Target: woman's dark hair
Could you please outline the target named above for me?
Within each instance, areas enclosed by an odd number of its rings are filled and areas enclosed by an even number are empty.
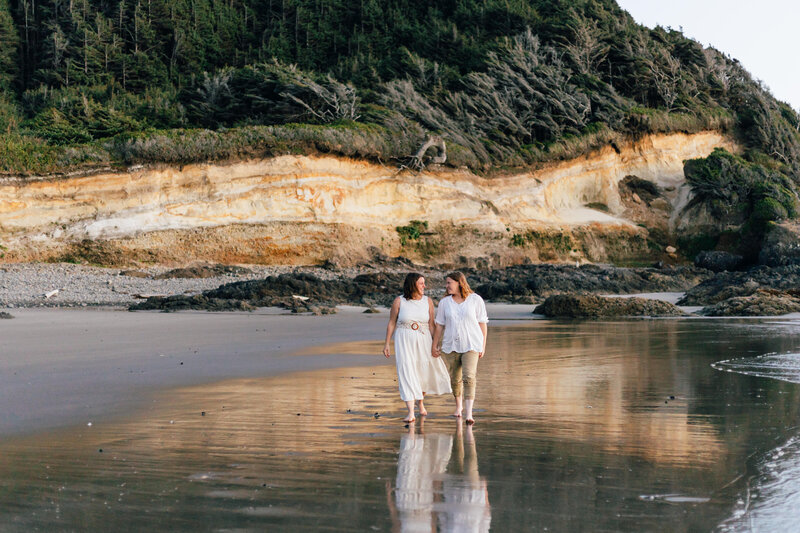
[[[404,281],[403,288],[403,295],[405,299],[409,300],[413,298],[417,293],[416,283],[419,279],[423,277],[420,273],[409,273],[406,277]]]
[[[465,299],[474,292],[470,287],[464,274],[458,271],[455,271],[450,273],[445,277],[457,282],[459,286],[461,297]]]

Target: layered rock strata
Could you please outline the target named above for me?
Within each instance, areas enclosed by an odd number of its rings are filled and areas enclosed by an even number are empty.
[[[79,242],[104,243],[119,254],[115,262],[184,262],[201,259],[230,263],[311,263],[338,256],[368,260],[367,247],[376,246],[388,254],[456,262],[460,256],[494,256],[497,264],[536,260],[604,260],[616,254],[633,257],[647,252],[647,231],[626,218],[618,183],[629,175],[656,183],[665,197],[658,208],[675,216],[690,197],[683,176],[683,160],[706,156],[718,145],[735,151],[733,143],[715,131],[692,134],[653,135],[619,148],[608,147],[581,158],[553,164],[534,171],[486,179],[464,170],[435,170],[413,173],[362,161],[334,157],[282,156],[264,160],[131,170],[65,178],[33,179],[6,179],[0,183],[0,251],[4,261],[60,258]],[[414,219],[429,222],[429,234],[403,247],[395,229]],[[545,243],[519,235],[552,235],[566,233],[576,236],[571,244],[555,248],[541,257]]]

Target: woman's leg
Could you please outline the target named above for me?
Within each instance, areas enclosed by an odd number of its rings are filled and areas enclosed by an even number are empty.
[[[470,351],[463,354],[462,358],[463,386],[464,395],[465,417],[467,423],[474,422],[472,411],[475,397],[476,379],[477,367],[479,358],[477,352]]]
[[[402,421],[406,422],[410,422],[414,421],[415,418],[414,413],[414,403],[416,403],[412,400],[413,401],[406,401],[405,403],[407,407],[408,411],[406,418]]]
[[[456,352],[443,353],[444,358],[450,377],[452,392],[455,399],[456,407],[453,416],[460,417],[463,409],[462,404],[462,365],[461,354]]]
[[[423,394],[423,399],[418,400],[418,404],[419,412],[420,416],[425,416],[428,414],[423,402],[424,402],[424,397],[426,393],[424,391]]]

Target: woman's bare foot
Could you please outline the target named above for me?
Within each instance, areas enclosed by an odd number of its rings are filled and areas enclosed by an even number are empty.
[[[453,412],[452,416],[458,418],[462,416],[463,406],[463,401],[461,396],[455,398],[456,407],[454,412]]]
[[[428,413],[422,401],[419,401],[419,412],[420,416],[427,416]]]
[[[405,418],[403,420],[404,423],[409,424],[415,421],[414,415],[412,414],[410,414]]]
[[[464,406],[466,411],[465,415],[465,420],[467,424],[474,424],[473,409],[474,399],[464,399]]]

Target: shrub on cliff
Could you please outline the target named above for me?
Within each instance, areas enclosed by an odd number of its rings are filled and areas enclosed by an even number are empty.
[[[798,201],[797,187],[790,174],[792,170],[786,165],[772,164],[768,167],[761,164],[764,160],[763,156],[747,154],[750,158],[760,162],[752,162],[718,147],[708,157],[685,161],[684,174],[695,195],[692,202],[705,204],[717,220],[719,228],[728,227],[738,227],[738,236],[731,250],[746,256],[751,261],[755,259],[769,223],[797,217]],[[718,238],[712,238],[705,246],[695,247],[694,252],[718,245]]]
[[[695,195],[694,202],[707,202],[716,216],[730,219],[731,213],[739,211],[759,222],[774,221],[796,216],[798,199],[792,180],[781,169],[767,168],[759,164],[750,162],[721,148],[717,148],[708,157],[685,161],[684,174]]]

